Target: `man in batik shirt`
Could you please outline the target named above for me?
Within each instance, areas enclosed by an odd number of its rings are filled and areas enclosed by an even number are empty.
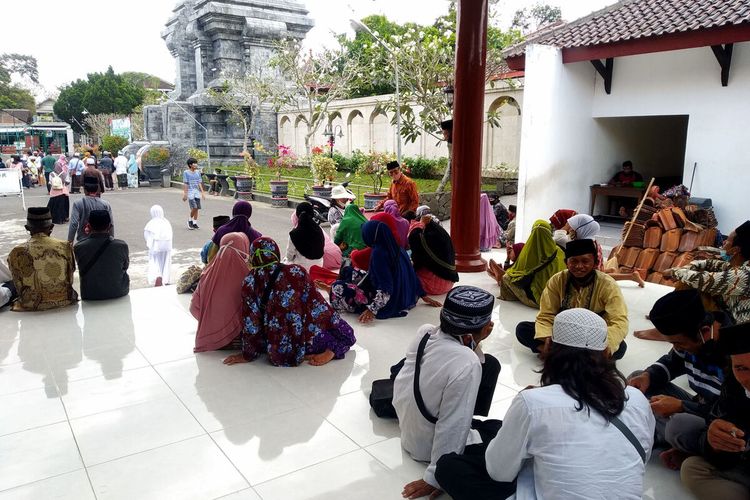
[[[51,237],[53,226],[50,210],[45,207],[29,207],[25,229],[32,235],[28,242],[12,249],[8,257],[8,264],[19,299],[11,306],[13,311],[38,311],[64,307],[75,303],[79,297],[72,287],[75,263],[71,246],[68,242]]]

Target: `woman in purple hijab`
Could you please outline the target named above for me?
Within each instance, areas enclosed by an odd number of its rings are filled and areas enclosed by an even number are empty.
[[[404,249],[408,244],[408,234],[410,225],[409,221],[402,217],[401,213],[395,200],[387,200],[383,206],[384,212],[390,214],[395,219],[398,236],[394,235],[397,241],[404,242]]]
[[[490,250],[497,244],[502,233],[502,229],[498,223],[488,197],[486,193],[482,193],[480,199],[480,251],[485,252]]]
[[[223,236],[229,233],[238,232],[246,234],[251,244],[255,240],[263,235],[252,227],[249,220],[252,214],[252,207],[250,203],[241,199],[235,203],[232,212],[232,219],[217,230],[214,234],[212,240],[216,246],[216,248],[220,248],[220,243]]]

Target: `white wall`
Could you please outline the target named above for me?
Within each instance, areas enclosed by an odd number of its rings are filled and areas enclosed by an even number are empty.
[[[559,49],[535,45],[527,48],[521,148],[521,187],[519,194],[519,231],[524,238],[535,218],[547,218],[557,208],[589,209],[589,185],[600,181],[610,175],[616,161],[632,155],[623,146],[622,139],[597,118],[631,116],[685,115],[689,117],[684,165],[683,183],[689,186],[693,163],[698,162],[692,195],[712,198],[721,229],[725,234],[750,217],[750,204],[746,200],[747,187],[750,183],[750,138],[747,133],[750,122],[750,43],[735,44],[728,87],[721,87],[718,63],[709,47],[619,58],[615,59],[611,95],[605,94],[602,81],[589,62],[563,65]]]
[[[597,122],[591,118],[594,81],[593,67],[588,63],[563,65],[560,49],[548,46],[531,45],[526,48],[526,64],[519,176],[517,239],[525,240],[534,221],[538,219],[547,220],[558,208],[568,208],[586,212],[589,205],[589,185],[600,182],[608,167],[599,161],[607,150],[614,147]]]
[[[693,196],[712,198],[722,232],[727,233],[750,217],[750,205],[747,201],[747,187],[750,182],[750,78],[750,43],[734,44],[728,87],[721,87],[719,66],[710,47],[621,58],[615,60],[612,94],[608,97],[603,91],[599,80],[594,97],[593,116],[619,116],[684,114],[689,116],[683,183],[689,186],[694,162],[698,163],[693,188]]]
[[[370,151],[396,151],[396,129],[392,113],[373,115],[378,104],[389,100],[391,96],[386,95],[338,101],[331,103],[328,110],[331,115],[338,114],[342,118],[334,118],[333,125],[341,124],[344,137],[336,138],[335,150],[348,154],[358,149],[366,153]],[[487,169],[503,163],[518,167],[519,161],[521,119],[523,106],[523,82],[519,80],[512,86],[503,81],[495,82],[495,88],[486,88],[485,99],[485,113],[490,109],[499,108],[501,126],[494,128],[485,125],[483,145],[483,168]],[[414,142],[402,141],[402,152],[404,157],[417,156],[436,158],[447,156],[447,148],[445,143],[434,137],[424,133]],[[304,148],[303,136],[304,122],[299,123],[295,130],[296,115],[282,112],[278,113],[279,140],[293,147],[296,153],[303,154]],[[322,125],[312,143],[316,145],[325,144]],[[506,101],[512,102],[499,107],[500,103]]]

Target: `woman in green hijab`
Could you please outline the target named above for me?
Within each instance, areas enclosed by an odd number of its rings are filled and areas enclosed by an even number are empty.
[[[493,274],[501,288],[500,299],[505,300],[518,300],[530,307],[538,308],[539,300],[548,280],[555,274],[566,269],[564,253],[554,241],[552,227],[549,222],[542,220],[537,220],[534,224],[530,235],[512,267],[506,271],[496,268]]]
[[[343,257],[348,257],[353,249],[362,249],[367,247],[362,238],[361,227],[367,220],[360,210],[354,203],[350,203],[346,208],[342,219],[335,234],[334,243],[341,248]]]

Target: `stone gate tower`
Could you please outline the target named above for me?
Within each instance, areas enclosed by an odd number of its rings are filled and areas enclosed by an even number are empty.
[[[161,34],[176,62],[175,90],[169,96],[208,129],[208,139],[212,160],[237,161],[241,152],[242,132],[225,112],[219,112],[206,96],[206,89],[220,85],[224,77],[233,74],[254,73],[267,66],[273,51],[274,42],[283,38],[302,39],[313,25],[306,9],[298,2],[289,0],[183,0],[178,2]],[[149,141],[169,141],[173,146],[206,148],[206,136],[205,131],[172,101],[162,105],[145,107],[146,136]],[[269,105],[254,119],[257,138],[267,145],[277,143],[276,115]]]

